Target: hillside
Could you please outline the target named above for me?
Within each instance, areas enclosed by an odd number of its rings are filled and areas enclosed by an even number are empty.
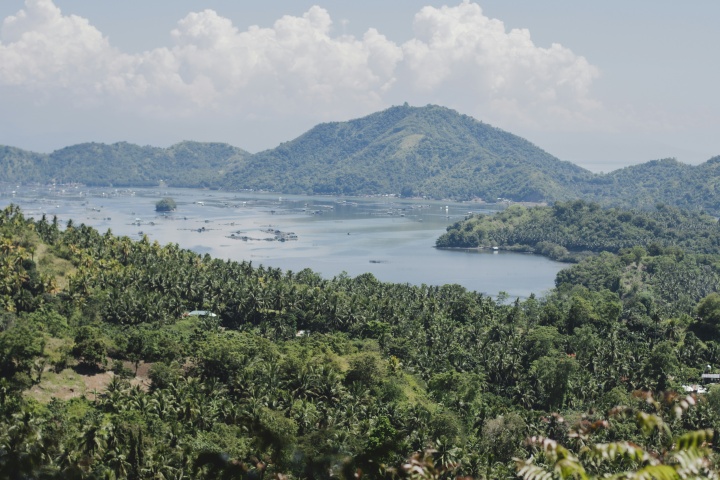
[[[288,193],[357,194],[401,193],[405,195],[423,195],[438,198],[480,198],[494,200],[499,197],[520,201],[575,198],[579,193],[578,184],[593,177],[589,172],[568,162],[562,162],[524,139],[443,107],[431,106],[416,108],[405,105],[391,108],[356,120],[321,124],[296,139],[251,157],[248,162],[236,166],[229,174],[224,185],[231,189],[245,188],[275,190]]]
[[[707,445],[720,426],[720,387],[712,386],[706,394],[688,397],[684,385],[697,382],[701,372],[717,372],[720,342],[720,256],[689,254],[680,249],[632,249],[632,255],[600,254],[558,274],[557,287],[545,297],[505,303],[458,287],[380,283],[371,274],[324,279],[307,269],[294,273],[218,259],[143,239],[136,241],[73,223],[62,228],[56,218],[27,219],[14,205],[0,211],[0,436],[0,479],[128,478],[261,479],[517,478],[550,478],[557,457],[576,470],[594,472],[581,478],[639,478],[656,468],[654,478],[717,478],[718,454]],[[692,461],[692,476],[673,474]],[[215,313],[207,316],[182,315],[197,308]],[[654,465],[635,462],[651,451]],[[621,449],[632,449],[629,462]]]
[[[226,169],[250,155],[243,150],[221,143],[182,142],[166,149],[120,142],[115,144],[88,143],[71,146],[55,151],[47,155],[29,152],[10,147],[0,147],[0,181],[16,183],[46,183],[55,181],[62,183],[80,183],[93,186],[157,186],[161,179],[168,185],[178,187],[200,187],[217,186]]]
[[[597,177],[582,189],[583,197],[608,205],[631,206],[635,208],[651,208],[660,202],[691,210],[704,209],[715,214],[720,213],[720,191],[718,184],[720,177],[718,170],[720,163],[720,155],[696,166],[681,163],[674,159],[656,160],[620,169]]]
[[[720,215],[719,156],[697,166],[683,164],[673,159],[656,160],[603,174],[594,174],[569,162],[560,160],[520,137],[440,106],[411,107],[405,104],[350,121],[319,124],[299,137],[271,149],[252,155],[241,149],[222,143],[183,142],[166,149],[122,143],[110,144],[88,143],[66,147],[46,155],[0,145],[0,182],[23,183],[73,182],[96,186],[156,186],[162,178],[168,186],[266,190],[283,193],[364,195],[395,194],[464,200],[478,198],[492,202],[500,198],[516,201],[553,202],[580,198],[606,206],[652,208],[659,203]]]
[[[720,255],[720,227],[716,219],[705,214],[681,210],[671,206],[661,206],[651,209],[624,210],[616,208],[603,209],[597,204],[577,200],[570,202],[558,202],[553,205],[528,208],[516,205],[494,215],[473,215],[448,227],[446,232],[436,242],[437,247],[454,247],[467,248],[499,246],[511,249],[543,254],[555,259],[565,261],[576,261],[592,253],[607,252],[616,253],[637,245],[657,250],[672,247],[680,248],[689,253]]]

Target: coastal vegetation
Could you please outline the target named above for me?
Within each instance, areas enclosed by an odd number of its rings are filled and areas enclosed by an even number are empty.
[[[645,210],[637,209],[603,208],[596,203],[577,200],[566,202],[557,202],[553,205],[528,208],[516,204],[494,215],[473,215],[448,227],[446,232],[436,242],[437,247],[455,247],[470,248],[500,246],[511,249],[542,254],[559,261],[577,261],[593,253],[606,252],[617,253],[621,250],[644,247],[653,252],[675,246],[686,253],[711,254],[720,254],[720,227],[716,219],[706,214],[686,211],[658,203],[653,209]]]
[[[682,234],[686,220],[705,226],[705,217],[657,210],[655,221],[677,215],[677,224],[661,224],[657,248],[626,244],[587,258],[557,276],[557,288],[544,298],[494,299],[454,285],[436,286],[381,283],[371,275],[325,279],[309,270],[294,272],[217,259],[146,239],[135,241],[71,222],[62,227],[55,218],[28,219],[12,205],[0,213],[0,306],[0,478],[511,478],[518,475],[524,478],[711,478],[717,475],[717,457],[711,440],[720,423],[720,389],[713,385],[705,394],[688,396],[684,386],[698,383],[701,374],[720,368],[720,298],[715,292],[717,256],[709,227]],[[685,242],[682,247],[663,240],[662,229],[672,229]],[[216,315],[183,316],[194,309]]]

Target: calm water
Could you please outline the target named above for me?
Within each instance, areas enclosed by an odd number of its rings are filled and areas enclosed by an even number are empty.
[[[493,296],[504,290],[512,297],[526,297],[531,293],[541,294],[553,287],[555,274],[566,265],[538,256],[505,252],[440,250],[433,248],[435,240],[449,224],[462,219],[469,212],[493,212],[479,204],[400,200],[392,198],[340,198],[209,191],[186,189],[128,189],[71,187],[37,187],[11,186],[0,189],[0,205],[19,204],[27,216],[39,218],[42,214],[93,226],[101,232],[111,229],[114,234],[139,239],[143,234],[163,244],[173,242],[199,253],[297,271],[309,268],[329,278],[344,272],[353,277],[368,271],[382,281],[436,285],[455,283]],[[154,211],[155,202],[165,196],[173,197],[178,206],[177,212],[160,216]],[[275,240],[277,231],[286,241]]]

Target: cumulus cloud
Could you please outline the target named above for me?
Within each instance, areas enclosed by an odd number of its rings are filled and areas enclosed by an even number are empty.
[[[393,83],[395,66],[402,56],[401,48],[375,30],[369,30],[360,40],[350,36],[332,37],[331,32],[332,21],[327,11],[314,6],[301,17],[283,16],[270,28],[253,27],[241,32],[227,19],[210,10],[188,14],[171,33],[173,46],[153,49],[134,55],[124,54],[111,47],[107,39],[85,19],[72,15],[63,15],[51,0],[26,0],[24,9],[3,21],[0,39],[0,84],[51,94],[70,92],[85,100],[94,99],[174,114],[180,111],[191,113],[199,109],[233,109],[273,108],[291,111],[313,105],[335,106],[352,102],[380,104],[380,94]]]
[[[401,49],[374,30],[369,30],[361,40],[348,36],[331,37],[332,22],[328,12],[319,7],[313,7],[301,17],[286,16],[276,21],[272,28],[253,27],[240,33],[229,21],[210,10],[190,14],[181,21],[172,33],[176,46],[169,51],[180,64],[179,73],[187,85],[202,77],[210,82],[216,100],[247,97],[249,101],[286,108],[299,104],[304,107],[309,103],[332,105],[348,98],[361,102],[377,100],[377,93],[393,82],[394,65],[401,59]]]
[[[92,88],[93,80],[106,74],[108,62],[116,55],[100,32],[89,24],[87,20],[77,16],[63,16],[51,0],[27,0],[24,10],[4,19],[0,33],[0,84],[40,90],[48,88],[68,89],[76,91]]]
[[[598,107],[589,93],[598,69],[568,49],[556,44],[544,49],[533,44],[528,30],[506,30],[502,22],[485,16],[479,5],[466,1],[455,7],[424,7],[415,17],[415,37],[399,46],[373,28],[360,37],[333,34],[333,22],[328,11],[315,5],[301,16],[285,16],[266,28],[255,26],[242,31],[211,9],[187,14],[170,33],[170,45],[130,55],[117,50],[86,18],[63,14],[51,0],[26,0],[22,10],[4,20],[0,32],[0,85],[46,96],[69,96],[89,106],[100,104],[117,109],[135,109],[161,116],[230,111],[248,117],[266,112],[292,114],[308,111],[336,118],[385,107],[388,103],[406,99],[421,103],[439,103],[462,107],[470,113],[494,112],[530,123],[549,115],[574,121]]]
[[[557,120],[564,118],[575,120],[595,110],[600,105],[590,97],[590,86],[599,73],[585,58],[558,44],[552,44],[548,49],[535,46],[527,29],[514,29],[507,31],[502,21],[485,16],[479,5],[466,1],[455,7],[425,7],[414,17],[415,38],[403,44],[404,66],[409,73],[407,77],[416,90],[437,95],[450,101],[460,95],[485,111],[489,110],[530,123],[539,122],[549,114]]]

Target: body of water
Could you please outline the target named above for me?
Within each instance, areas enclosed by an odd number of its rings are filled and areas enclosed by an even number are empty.
[[[174,243],[202,254],[296,271],[309,268],[329,278],[344,272],[353,277],[369,271],[381,281],[436,285],[456,283],[469,289],[493,295],[506,291],[511,297],[526,297],[533,293],[540,295],[553,287],[556,273],[566,265],[539,256],[509,252],[442,250],[433,248],[436,239],[453,222],[461,220],[469,213],[492,213],[492,208],[474,203],[450,203],[422,200],[402,200],[390,197],[354,198],[338,198],[182,189],[139,189],[91,188],[79,186],[51,186],[45,187],[7,186],[0,189],[0,205],[18,204],[27,216],[38,218],[43,215],[93,226],[103,233],[110,228],[114,234],[139,239],[143,234],[162,244]],[[164,215],[155,212],[155,202],[164,197],[172,197],[178,205],[177,211]]]

